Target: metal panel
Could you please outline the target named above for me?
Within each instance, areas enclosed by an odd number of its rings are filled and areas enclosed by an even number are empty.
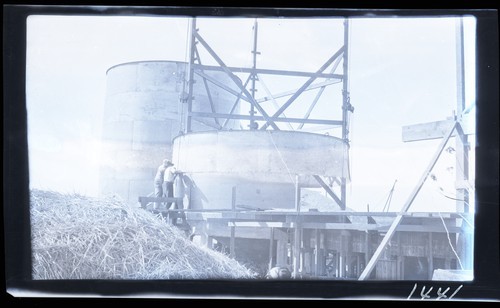
[[[109,69],[107,73],[107,87],[102,134],[102,145],[100,179],[100,195],[118,195],[127,201],[136,203],[138,195],[146,196],[153,191],[153,180],[156,169],[163,159],[172,157],[172,139],[179,134],[184,124],[181,115],[183,108],[182,100],[187,64],[182,62],[164,61],[145,61],[120,64]],[[230,111],[234,103],[234,97],[212,85],[208,85],[210,98],[201,77],[197,77],[197,82],[193,86],[193,112],[211,112],[210,97],[213,101],[215,110],[224,113]],[[213,126],[217,124],[213,118],[193,120],[192,131],[214,130]],[[231,80],[223,72],[211,71],[207,75],[230,87],[236,89]],[[227,122],[227,128],[239,128],[239,121],[234,119]]]
[[[201,173],[224,174],[264,182],[294,183],[295,174],[312,176],[315,175],[346,177],[347,173],[348,156],[347,151],[347,145],[339,139],[334,137],[303,132],[271,131],[219,131],[188,134],[175,138],[173,160],[181,170],[187,173]],[[308,185],[302,179],[301,184]]]

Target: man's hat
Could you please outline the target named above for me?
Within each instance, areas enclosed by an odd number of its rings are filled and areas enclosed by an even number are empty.
[[[173,164],[170,160],[166,159],[164,161],[163,159],[163,164],[166,165],[173,165]]]

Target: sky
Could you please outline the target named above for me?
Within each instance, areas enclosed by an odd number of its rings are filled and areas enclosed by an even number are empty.
[[[181,17],[49,16],[32,15],[27,20],[27,96],[30,187],[65,192],[75,192],[95,196],[98,192],[102,115],[106,91],[106,70],[116,64],[133,61],[160,60],[185,61],[189,19]],[[382,210],[393,183],[397,180],[391,203],[391,210],[400,210],[437,148],[440,139],[403,143],[401,137],[402,126],[441,120],[451,116],[456,108],[456,18],[443,18],[356,18],[350,20],[349,68],[349,89],[354,112],[351,116],[350,131],[350,162],[351,180],[347,188],[348,207],[357,210]],[[259,67],[315,72],[342,44],[342,20],[323,18],[309,19],[259,18],[258,23],[259,34],[257,63]],[[252,35],[254,18],[199,18],[196,23],[200,33],[227,65],[248,67],[252,65]],[[454,196],[454,155],[445,150],[433,171],[437,181],[428,180],[412,206],[413,211],[453,211],[456,203],[442,195]],[[474,106],[474,40],[475,22],[473,17],[464,18],[466,50],[466,106]],[[312,116],[338,116],[338,109],[331,109],[328,104],[339,102],[341,84],[328,87]],[[265,84],[274,94],[299,87],[305,78],[275,78],[266,76]],[[316,92],[311,91],[302,97],[286,112],[287,116],[301,116]],[[470,151],[471,171],[471,189],[474,182],[474,151]],[[215,64],[206,53],[199,51],[203,64]],[[264,96],[265,90],[259,85],[257,94]],[[474,150],[474,136],[469,137]],[[448,145],[456,146],[452,138]]]

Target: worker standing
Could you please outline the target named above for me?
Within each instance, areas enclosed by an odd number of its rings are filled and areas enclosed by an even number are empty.
[[[167,167],[165,171],[164,182],[165,182],[166,190],[166,195],[169,199],[173,197],[173,185],[175,178],[178,173],[180,173],[176,168],[172,162],[168,161],[167,162]],[[172,202],[168,202],[166,206],[168,210],[172,204]],[[175,202],[175,206],[174,209],[177,208],[177,204]]]
[[[164,159],[162,164],[158,167],[154,180],[154,189],[155,197],[159,198],[164,196],[163,195],[163,186],[165,171],[171,164],[170,160]],[[155,210],[159,208],[160,206],[160,202],[155,202],[154,204],[154,208]]]

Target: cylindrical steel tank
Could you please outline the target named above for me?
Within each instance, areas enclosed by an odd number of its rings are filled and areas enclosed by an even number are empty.
[[[217,131],[192,133],[176,137],[173,146],[173,161],[184,174],[183,178],[190,209],[231,209],[234,197],[237,208],[271,209],[276,208],[284,209],[295,208],[295,184],[297,176],[301,187],[318,187],[318,183],[312,175],[347,178],[349,173],[348,168],[348,145],[339,138],[311,133],[290,131],[233,130],[235,131]]]
[[[110,68],[107,72],[107,88],[102,131],[102,143],[100,177],[100,195],[118,195],[129,202],[137,202],[137,196],[145,196],[153,192],[153,181],[157,167],[161,164],[163,159],[172,157],[172,139],[182,131],[186,106],[179,98],[188,90],[183,86],[187,70],[187,63],[168,61],[145,61],[119,64]],[[195,75],[193,89],[193,111],[205,112],[212,111],[205,84],[199,75]],[[228,113],[235,102],[235,97],[211,83],[207,82],[213,104],[216,112]],[[215,119],[201,119],[192,123],[192,131],[206,131],[213,130]],[[205,72],[205,73],[232,88],[238,88],[224,72]],[[227,128],[239,128],[239,122],[232,120],[228,122]]]

